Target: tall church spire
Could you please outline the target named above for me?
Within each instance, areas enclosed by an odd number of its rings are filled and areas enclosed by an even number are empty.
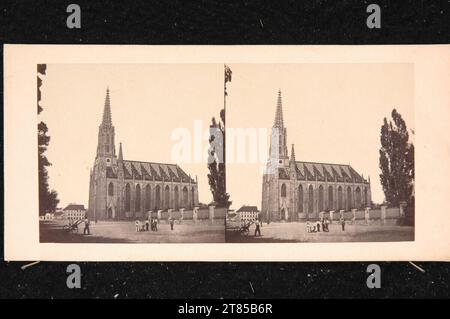
[[[106,93],[104,108],[102,123],[102,126],[106,127],[110,127],[112,124],[111,112],[110,99],[109,88],[108,86]]]
[[[122,144],[120,141],[119,152],[118,159],[119,161],[123,161],[122,145]]]
[[[281,89],[278,92],[277,104],[274,123],[270,139],[270,158],[269,162],[272,170],[276,166],[289,166],[289,155],[287,145],[287,131],[284,126],[282,108]]]
[[[295,162],[295,155],[294,144],[292,144],[291,152],[291,156],[290,160],[293,162]]]
[[[111,114],[110,97],[109,92],[109,88],[107,88],[104,106],[103,116],[101,124],[99,127],[98,141],[97,150],[97,157],[109,158],[108,163],[111,163],[111,159],[116,156],[114,139],[115,135],[114,130],[114,126],[112,125]]]
[[[274,123],[274,127],[277,128],[284,128],[283,116],[282,107],[282,103],[281,90],[278,91],[277,105]]]

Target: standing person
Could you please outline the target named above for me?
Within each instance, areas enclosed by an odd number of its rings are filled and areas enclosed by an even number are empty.
[[[256,228],[255,226],[255,238],[257,235],[258,232],[258,236],[261,236],[260,225],[260,223],[258,219],[256,219],[255,224]]]
[[[323,226],[324,228],[324,232],[326,228],[326,232],[329,232],[329,222],[328,218],[325,218],[324,222],[324,226]]]
[[[158,218],[155,218],[154,221],[154,225],[155,231],[158,231]]]
[[[136,219],[135,224],[136,233],[137,231],[138,233],[140,228],[140,224],[139,220]]]
[[[340,222],[342,226],[342,231],[345,231],[345,219],[342,217],[341,216]]]
[[[90,223],[88,218],[86,217],[84,221],[84,226],[83,235],[86,235],[86,231],[88,236],[89,234],[90,236],[90,232],[89,225]]]
[[[318,220],[316,224],[317,232],[320,232],[321,224],[320,220]]]
[[[150,223],[149,219],[147,218],[145,222],[146,231],[149,231],[149,227]]]
[[[172,232],[174,228],[174,219],[172,218],[170,218],[170,225]]]

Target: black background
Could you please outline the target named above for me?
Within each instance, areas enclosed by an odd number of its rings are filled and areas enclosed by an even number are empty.
[[[82,1],[1,1],[0,6],[0,39],[1,43],[84,44],[449,44],[449,1],[443,1],[262,1],[195,1]],[[417,262],[426,272],[420,271],[407,262],[380,262],[382,273],[382,289],[368,289],[366,285],[366,268],[371,263],[117,263],[80,263],[82,274],[82,289],[70,289],[66,287],[66,267],[71,263],[57,263],[43,262],[22,270],[26,262],[0,262],[0,298],[9,298],[242,298],[424,298],[449,296],[450,268],[447,263]],[[81,29],[67,29],[66,24],[66,6],[74,2],[81,6]],[[381,6],[381,29],[368,29],[366,25],[366,6],[375,2]],[[3,244],[0,253],[3,260]],[[3,89],[0,98],[3,104]],[[437,223],[437,227],[448,227]]]

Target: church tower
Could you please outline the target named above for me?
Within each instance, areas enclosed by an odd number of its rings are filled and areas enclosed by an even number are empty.
[[[269,158],[271,168],[275,169],[277,167],[285,167],[289,166],[289,160],[287,144],[287,131],[284,125],[283,116],[281,91],[279,89],[278,93],[277,104],[274,122],[272,129],[270,141],[270,160]]]
[[[109,87],[106,92],[103,115],[102,121],[99,127],[96,159],[106,160],[107,166],[111,166],[113,161],[116,157],[115,150],[115,145],[114,140],[115,136],[114,127],[112,123],[111,109]]]
[[[106,92],[102,121],[99,127],[97,150],[93,170],[91,169],[88,212],[89,210],[89,217],[95,219],[106,218],[107,202],[107,185],[108,171],[113,173],[117,171],[117,159],[115,149],[115,132],[112,123],[110,96],[109,87]]]
[[[279,179],[279,168],[289,168],[290,162],[287,145],[287,131],[284,125],[282,105],[282,97],[280,89],[278,93],[276,108],[275,117],[270,137],[269,157],[265,173],[263,175],[262,201],[261,206],[263,218],[267,220],[273,220],[279,218],[275,216],[279,213],[281,207],[281,193]]]

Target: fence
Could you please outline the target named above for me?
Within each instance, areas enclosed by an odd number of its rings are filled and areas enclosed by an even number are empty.
[[[367,208],[364,210],[359,210],[353,209],[350,211],[342,211],[344,210],[317,213],[313,213],[309,214],[303,213],[298,214],[299,219],[300,221],[311,220],[317,220],[322,217],[330,219],[332,221],[339,221],[343,217],[347,221],[352,221],[353,223],[366,224],[395,224],[399,218],[403,217],[404,206],[399,207],[387,208],[387,206],[382,206],[378,209],[373,209]]]

